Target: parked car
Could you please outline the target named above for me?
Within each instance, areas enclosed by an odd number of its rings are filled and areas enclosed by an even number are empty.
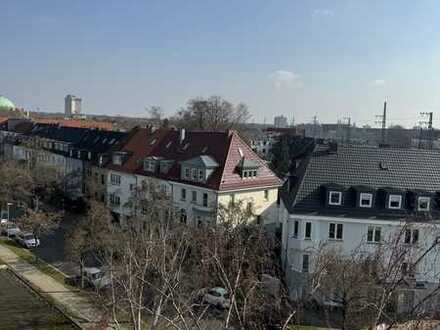
[[[15,237],[20,231],[19,227],[14,223],[10,221],[8,222],[2,223],[1,228],[1,234],[10,237]]]
[[[33,233],[27,232],[19,232],[16,236],[16,241],[21,245],[27,248],[34,248],[39,246],[40,245],[40,241]]]
[[[66,283],[70,285],[79,286],[81,285],[81,280],[83,280],[86,287],[92,287],[96,289],[103,289],[107,287],[111,284],[109,276],[101,269],[96,267],[85,267],[83,270],[83,279],[81,279],[81,275],[70,277],[66,279]]]
[[[223,288],[220,287],[216,287],[211,289],[206,293],[204,294],[203,298],[203,302],[221,308],[226,309],[230,307],[230,301],[228,292]]]

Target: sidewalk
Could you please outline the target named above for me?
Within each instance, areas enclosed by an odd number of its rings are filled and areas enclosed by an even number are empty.
[[[82,296],[66,287],[51,277],[45,274],[27,262],[19,258],[16,254],[6,247],[0,245],[0,259],[11,269],[20,275],[30,283],[35,288],[41,293],[53,301],[61,308],[78,324],[84,329],[95,328],[101,318],[99,309],[86,297]]]

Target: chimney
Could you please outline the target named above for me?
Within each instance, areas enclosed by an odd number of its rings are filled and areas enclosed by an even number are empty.
[[[181,128],[179,132],[179,141],[181,145],[185,139],[185,133],[186,133],[184,128]]]

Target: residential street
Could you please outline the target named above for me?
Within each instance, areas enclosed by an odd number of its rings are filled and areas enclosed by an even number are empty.
[[[79,268],[71,262],[67,261],[65,250],[65,237],[68,232],[78,221],[81,215],[66,213],[58,228],[52,233],[48,235],[45,235],[40,238],[41,244],[38,248],[34,249],[34,251],[40,258],[54,266],[69,276],[79,274]]]

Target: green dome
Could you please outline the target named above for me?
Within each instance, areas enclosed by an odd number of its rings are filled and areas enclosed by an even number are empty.
[[[14,109],[16,108],[14,104],[8,99],[7,98],[0,95],[0,109]]]

